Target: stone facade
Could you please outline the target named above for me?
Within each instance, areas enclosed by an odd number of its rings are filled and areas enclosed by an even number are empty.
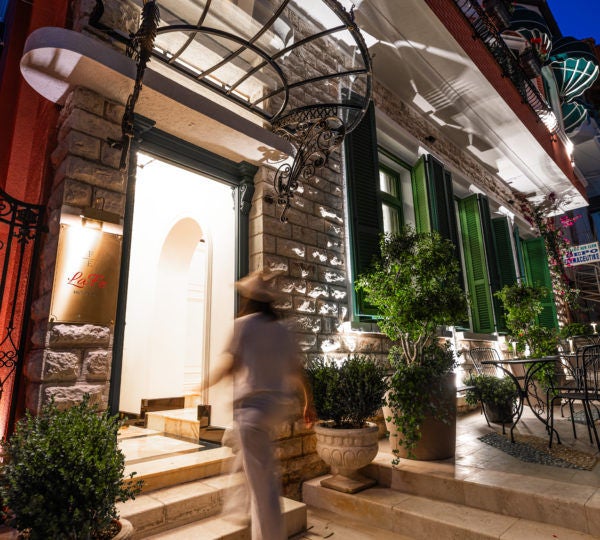
[[[80,401],[83,394],[89,393],[93,401],[106,408],[108,397],[112,354],[113,328],[88,324],[57,324],[51,320],[50,309],[62,209],[63,205],[81,208],[94,206],[95,201],[101,201],[104,210],[123,216],[125,205],[126,174],[117,168],[121,152],[110,147],[106,138],[121,138],[120,117],[123,106],[108,101],[98,94],[79,87],[69,95],[59,117],[57,148],[52,155],[52,163],[55,169],[54,180],[48,205],[49,229],[44,238],[40,263],[40,279],[37,294],[33,304],[32,350],[24,365],[24,373],[27,379],[26,407],[37,412],[43,404],[53,397],[60,408]]]
[[[111,147],[106,139],[120,139],[123,106],[86,89],[76,87],[68,98],[60,115],[57,147],[52,156],[55,173],[49,205],[49,231],[44,240],[40,265],[40,281],[33,309],[33,349],[25,365],[27,383],[26,406],[35,412],[52,397],[61,408],[77,403],[86,392],[103,407],[107,406],[110,381],[114,328],[89,324],[57,324],[49,318],[62,206],[66,205],[82,208],[102,199],[104,210],[124,216],[127,173],[119,170],[121,151]],[[350,331],[352,285],[350,281],[346,212],[346,197],[341,154],[335,153],[326,165],[311,178],[303,181],[292,201],[288,223],[281,223],[273,181],[277,170],[266,166],[260,168],[255,178],[255,189],[250,216],[250,270],[262,268],[281,272],[275,283],[282,297],[276,305],[297,331],[300,345],[307,359],[325,355],[337,359],[353,353],[364,353],[384,358],[389,348],[389,341],[368,324],[362,331]],[[376,85],[375,98],[378,107],[422,141],[433,133],[437,140],[432,149],[472,180],[505,202],[511,193],[458,148],[443,139],[433,126],[427,125],[407,106],[401,103],[385,88]],[[301,482],[326,472],[326,467],[316,454],[314,433],[297,420],[282,427],[277,435],[278,454],[287,497],[300,498]],[[106,1],[103,22],[128,34],[138,28],[139,10],[130,2]],[[95,4],[94,0],[79,0],[73,7],[74,29],[96,37],[96,33],[86,25]],[[464,342],[460,347],[467,348],[474,343]],[[122,45],[113,42],[114,47],[122,49]]]

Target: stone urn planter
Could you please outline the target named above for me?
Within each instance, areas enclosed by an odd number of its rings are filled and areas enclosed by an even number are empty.
[[[133,538],[134,528],[132,524],[127,520],[121,517],[118,521],[120,525],[120,530],[118,534],[112,538],[114,540],[125,540]]]
[[[367,465],[376,457],[378,450],[378,425],[367,421],[367,427],[352,429],[334,428],[326,423],[317,423],[314,428],[317,442],[316,449],[322,460],[329,465],[334,476],[321,481],[322,486],[346,493],[354,493],[372,486],[376,483],[373,479],[367,478],[358,472]]]

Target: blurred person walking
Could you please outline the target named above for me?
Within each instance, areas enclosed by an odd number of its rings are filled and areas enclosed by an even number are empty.
[[[270,431],[289,417],[298,394],[302,395],[304,420],[310,426],[315,419],[315,415],[304,378],[300,354],[293,334],[279,319],[272,306],[277,296],[268,283],[275,275],[255,272],[235,283],[242,300],[240,310],[234,324],[233,336],[225,352],[225,357],[219,371],[210,382],[211,386],[226,375],[233,375],[234,413],[234,434],[239,445],[233,469],[245,471],[250,508],[252,540],[282,540],[287,538],[279,501],[281,489]],[[224,512],[231,508],[238,513],[244,509],[236,501],[226,501]]]

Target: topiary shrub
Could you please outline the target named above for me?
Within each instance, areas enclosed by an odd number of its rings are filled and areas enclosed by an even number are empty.
[[[355,355],[348,358],[340,364],[320,359],[313,360],[306,368],[306,375],[312,391],[314,405],[318,418],[322,420],[331,420],[335,428],[359,428],[364,426],[367,419],[375,415],[383,404],[387,385],[385,381],[386,375],[385,368],[367,356]]]
[[[38,417],[28,413],[17,425],[16,431],[7,441],[3,441],[4,459],[0,467],[0,493],[7,516],[7,523],[31,539],[101,539],[114,537],[117,516],[116,503],[133,498],[141,489],[141,481],[133,482],[134,473],[124,479],[125,458],[117,443],[117,433],[120,426],[120,420],[106,412],[99,413],[86,395],[81,403],[61,412],[53,402],[44,406]]]

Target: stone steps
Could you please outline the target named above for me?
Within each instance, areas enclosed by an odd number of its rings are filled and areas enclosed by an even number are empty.
[[[303,500],[311,508],[315,507],[334,513],[339,519],[360,517],[361,523],[368,526],[376,527],[417,540],[482,540],[486,539],[523,540],[559,539],[564,540],[590,540],[599,538],[597,534],[590,534],[562,526],[518,517],[434,498],[415,495],[387,487],[376,487],[351,495],[321,487],[320,482],[325,476],[304,483]],[[509,493],[504,493],[509,508],[514,508]],[[565,512],[555,500],[554,508],[559,514]],[[532,501],[527,505],[533,511],[536,507],[537,501]]]
[[[600,538],[600,488],[593,478],[565,472],[564,480],[524,474],[522,469],[515,473],[456,464],[451,460],[432,462],[402,460],[398,466],[391,467],[391,454],[382,451],[373,462],[360,472],[377,481],[377,487],[350,496],[320,486],[322,477],[305,483],[303,487],[303,500],[312,508],[318,508],[333,512],[343,519],[359,516],[364,523],[415,538],[439,539],[450,538],[482,539],[487,538],[520,539],[554,538],[578,540]]]
[[[588,485],[574,481],[563,481],[502,471],[494,471],[455,465],[449,462],[416,462],[403,459],[398,467],[392,467],[386,457],[380,454],[363,472],[368,476],[375,479],[380,487],[389,488],[394,491],[449,503],[506,516],[561,527],[600,538],[600,489],[594,485]]]
[[[223,502],[229,491],[238,488],[243,480],[242,474],[228,474],[233,455],[230,448],[222,447],[203,449],[203,445],[164,436],[159,430],[131,427],[119,434],[120,444],[126,456],[125,473],[136,472],[134,479],[143,479],[143,492],[135,499],[118,505],[119,515],[131,522],[135,528],[134,538],[181,538],[216,539],[225,538],[233,540],[250,539],[249,527],[229,522],[218,515],[222,511]],[[281,499],[290,537],[306,529],[306,505],[289,499]]]

